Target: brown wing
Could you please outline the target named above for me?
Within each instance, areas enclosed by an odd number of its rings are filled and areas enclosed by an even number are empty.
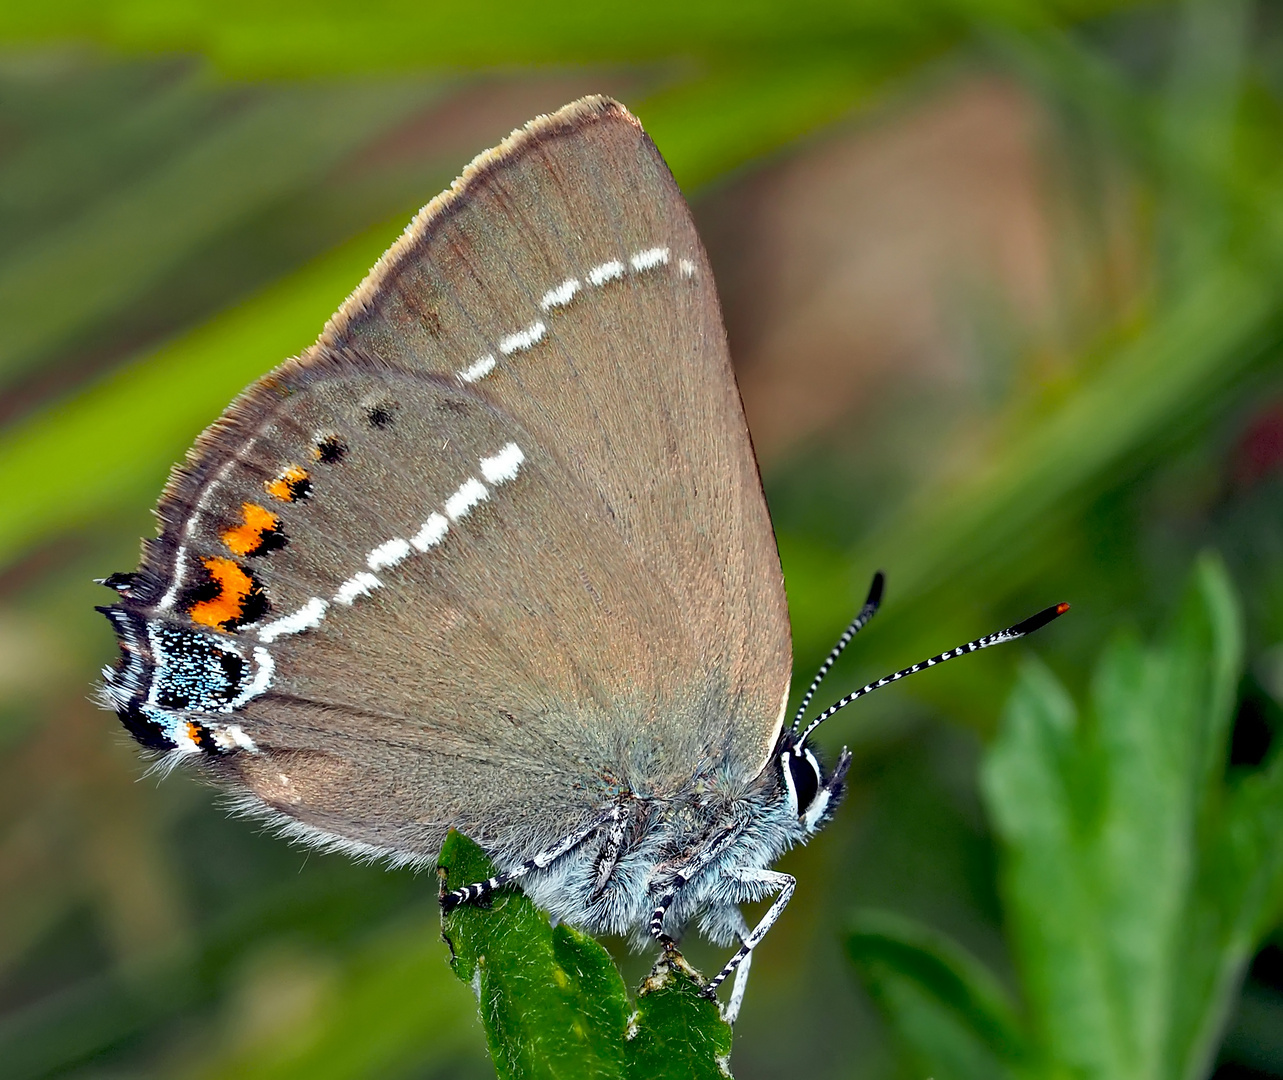
[[[161,503],[162,537],[150,547],[145,569],[155,586],[130,609],[155,624],[240,643],[234,708],[209,722],[235,725],[255,750],[210,755],[211,765],[268,806],[315,830],[380,849],[432,855],[446,827],[458,826],[495,849],[522,850],[567,833],[620,787],[662,796],[689,784],[696,771],[732,789],[759,773],[773,746],[791,668],[787,617],[779,562],[729,361],[711,272],[678,189],[653,144],[620,104],[589,98],[532,124],[474,162],[450,190],[428,205],[327,326],[315,348],[253,386],[205,436]]]

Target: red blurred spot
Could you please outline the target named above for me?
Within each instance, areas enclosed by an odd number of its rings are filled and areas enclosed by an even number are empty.
[[[1261,412],[1249,423],[1234,454],[1233,463],[1233,475],[1236,482],[1243,485],[1252,485],[1283,465],[1283,401],[1274,403]]]

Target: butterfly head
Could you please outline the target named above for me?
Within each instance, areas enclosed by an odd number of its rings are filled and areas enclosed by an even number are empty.
[[[851,762],[851,755],[847,749],[843,749],[834,768],[827,775],[816,754],[794,732],[786,730],[782,735],[775,755],[786,806],[791,814],[796,817],[808,835],[818,832],[832,815],[845,789],[845,778]]]

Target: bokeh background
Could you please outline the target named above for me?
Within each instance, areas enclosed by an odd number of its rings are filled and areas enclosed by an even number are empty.
[[[1151,634],[1168,620],[1197,552],[1219,549],[1246,604],[1249,658],[1230,764],[1249,771],[1270,762],[1283,691],[1283,14],[1275,3],[988,0],[584,3],[129,3],[37,4],[0,4],[0,1077],[490,1076],[471,992],[452,978],[438,934],[434,879],[307,853],[222,814],[216,793],[185,775],[148,779],[128,738],[89,701],[95,672],[115,651],[92,578],[132,567],[167,468],[244,383],[304,346],[416,209],[515,125],[587,92],[611,92],[641,116],[689,196],[711,256],[784,561],[802,686],[881,568],[890,578],[886,608],[833,675],[821,699],[1065,598],[1075,611],[1035,640],[931,672],[874,696],[830,725],[825,744],[856,749],[851,795],[825,836],[781,864],[801,882],[787,914],[759,951],[733,1057],[740,1078],[923,1076],[841,953],[840,934],[851,911],[869,905],[913,917],[961,942],[1020,994],[1003,929],[997,849],[978,794],[977,769],[1024,653],[1035,652],[1079,695],[1101,644],[1120,625]],[[1218,1078],[1283,1077],[1283,936],[1263,940],[1231,1005],[1215,1071]],[[620,952],[631,978],[646,966]]]

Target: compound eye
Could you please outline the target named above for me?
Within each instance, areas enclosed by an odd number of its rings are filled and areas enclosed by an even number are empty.
[[[819,765],[808,751],[801,754],[790,753],[786,755],[786,764],[796,797],[799,816],[804,816],[818,793],[821,785]]]

